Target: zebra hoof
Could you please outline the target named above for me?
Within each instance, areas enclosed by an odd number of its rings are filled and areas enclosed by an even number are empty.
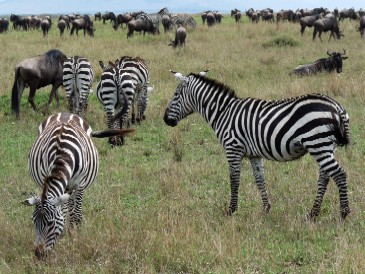
[[[344,220],[345,220],[347,216],[350,212],[350,211],[349,207],[342,209],[341,212],[341,219]]]
[[[271,204],[269,203],[266,205],[264,205],[263,210],[264,213],[267,214],[269,213],[271,206]]]

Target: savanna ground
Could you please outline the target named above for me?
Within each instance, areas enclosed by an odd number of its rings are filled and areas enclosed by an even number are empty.
[[[301,38],[298,24],[250,24],[246,17],[243,23],[237,26],[232,18],[225,16],[222,24],[211,28],[203,25],[197,14],[197,29],[188,32],[186,48],[174,50],[167,45],[174,33],[151,36],[136,35],[127,40],[125,30],[114,31],[110,24],[95,23],[96,30],[95,37],[70,37],[67,32],[62,39],[54,25],[45,40],[40,31],[10,31],[0,36],[0,88],[0,273],[275,273],[364,273],[365,245],[365,197],[364,174],[365,135],[364,120],[365,61],[364,41],[355,28],[356,22],[345,21],[340,26],[346,36],[339,41],[327,41],[329,34],[323,34],[323,44],[319,40],[312,42],[312,29],[308,29]],[[125,146],[112,149],[105,140],[95,140],[100,156],[100,173],[94,184],[86,191],[84,201],[84,221],[81,229],[60,239],[46,261],[37,261],[33,251],[34,231],[31,216],[34,209],[20,205],[30,194],[40,192],[28,174],[27,159],[30,148],[36,138],[38,125],[46,118],[41,112],[50,94],[50,86],[37,91],[35,101],[41,110],[35,113],[27,102],[28,90],[24,91],[18,121],[10,111],[10,100],[16,64],[24,59],[42,54],[52,48],[61,49],[67,56],[78,55],[86,57],[92,62],[96,76],[94,91],[101,74],[98,60],[113,60],[123,55],[140,56],[148,62],[155,91],[150,96],[146,120],[140,125],[134,125],[135,135],[127,139]],[[199,115],[191,115],[174,128],[167,127],[162,120],[164,111],[178,83],[170,69],[186,74],[210,69],[208,77],[215,78],[233,88],[240,97],[258,97],[268,99],[278,99],[314,92],[326,93],[340,102],[350,114],[352,146],[337,149],[336,158],[348,173],[349,197],[352,211],[345,222],[340,222],[338,190],[332,180],[325,196],[320,217],[316,223],[305,221],[316,196],[318,165],[309,155],[293,162],[281,163],[265,161],[267,186],[273,207],[268,215],[262,214],[261,198],[255,185],[249,162],[243,161],[238,211],[231,217],[223,216],[230,198],[229,171],[224,152],[211,129]],[[327,50],[342,51],[343,47],[348,52],[342,73],[323,74],[310,77],[289,77],[288,73],[297,65],[307,63],[326,56]],[[103,108],[93,92],[90,96],[87,119],[95,131],[106,127]],[[64,92],[60,90],[61,104],[58,108],[54,101],[50,109],[54,113],[68,110]]]

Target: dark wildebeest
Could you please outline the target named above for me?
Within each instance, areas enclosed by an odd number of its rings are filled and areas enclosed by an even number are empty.
[[[315,39],[318,32],[318,36],[322,42],[321,36],[322,32],[325,32],[330,31],[331,33],[329,39],[330,40],[332,36],[335,40],[335,33],[337,37],[339,40],[341,36],[345,36],[340,32],[338,23],[336,19],[337,18],[330,17],[326,17],[328,18],[324,18],[316,20],[314,24],[313,38],[313,42]]]
[[[241,19],[242,15],[240,11],[239,11],[234,14],[235,22],[237,23],[241,22]]]
[[[21,27],[24,30],[28,30],[29,28],[30,23],[30,19],[27,19],[29,18],[19,16],[19,15],[12,14],[11,13],[10,20],[13,24],[13,29],[19,30]]]
[[[0,33],[6,32],[8,31],[9,21],[5,18],[0,18]]]
[[[111,23],[115,24],[116,19],[116,15],[112,12],[106,12],[106,13],[102,15],[103,24],[105,24],[106,20],[110,20]]]
[[[365,26],[365,15],[362,15],[360,18],[360,25],[357,30],[358,31],[360,32],[361,38],[363,38]]]
[[[304,76],[316,74],[319,72],[329,72],[329,73],[336,70],[337,74],[342,72],[342,60],[344,60],[348,58],[347,56],[343,56],[347,53],[346,52],[343,48],[343,53],[333,52],[326,51],[329,56],[328,58],[321,58],[310,64],[301,65],[295,68],[289,75],[297,75]]]
[[[281,21],[287,21],[291,22],[295,21],[295,14],[293,10],[287,9],[289,10],[282,10],[278,12],[277,13],[277,23],[279,23]]]
[[[313,27],[316,20],[322,18],[320,14],[316,14],[316,15],[305,16],[300,19],[301,30],[300,30],[302,37],[304,33],[306,27]]]
[[[43,37],[46,37],[48,34],[49,30],[51,26],[51,24],[49,20],[47,19],[43,19],[41,22],[41,28],[43,33]]]
[[[241,14],[241,11],[236,8],[232,10],[231,11],[231,17],[235,17],[235,16],[239,11]]]
[[[87,32],[89,36],[94,37],[95,28],[93,26],[93,21],[92,23],[88,15],[85,15],[80,18],[76,19],[72,21],[72,26],[71,30],[70,35],[74,35],[73,34],[76,29],[76,34],[78,37],[78,31],[81,29],[83,29],[84,37],[86,33]]]
[[[94,15],[94,21],[98,21],[97,20],[101,21],[101,13],[100,12],[96,12]]]
[[[60,36],[63,36],[64,31],[67,25],[65,21],[66,20],[61,19],[60,21],[59,19],[57,26],[60,31]]]
[[[169,15],[166,14],[162,16],[162,23],[164,30],[165,33],[171,30],[172,30],[172,21]]]
[[[207,25],[210,27],[214,25],[216,22],[216,20],[213,12],[208,12],[206,16]]]
[[[60,15],[59,19],[58,20],[58,21],[63,20],[65,21],[67,29],[69,30],[70,28],[70,22],[71,20],[69,16],[67,15]],[[73,20],[76,19],[75,17]]]
[[[34,102],[34,98],[36,90],[48,85],[52,85],[51,93],[46,107],[48,108],[55,95],[58,104],[58,96],[56,92],[59,86],[61,86],[63,82],[63,61],[67,58],[65,54],[58,50],[51,50],[42,55],[27,59],[17,64],[15,71],[15,78],[12,90],[11,108],[19,119],[20,100],[25,87],[29,86],[30,90],[29,92],[28,101],[32,105],[33,111],[37,109]]]
[[[350,18],[350,22],[351,20],[352,19],[356,20],[357,19],[357,15],[354,9],[352,8],[350,9],[344,9],[339,12],[339,21],[343,21],[346,18]]]
[[[123,24],[125,24],[126,29],[127,27],[128,22],[130,22],[133,18],[130,13],[125,13],[123,14],[119,14],[117,17],[113,26],[114,30],[118,30],[120,24],[123,30]]]
[[[143,35],[145,35],[146,32],[154,34],[159,34],[159,32],[158,28],[154,25],[152,21],[146,17],[142,16],[141,15],[138,19],[134,19],[129,22],[128,23],[128,29],[127,38],[133,36],[134,31],[141,32],[143,31]]]
[[[174,41],[170,41],[169,46],[172,46],[173,48],[185,46],[186,34],[186,30],[183,26],[179,25],[176,31],[175,35],[175,39]]]

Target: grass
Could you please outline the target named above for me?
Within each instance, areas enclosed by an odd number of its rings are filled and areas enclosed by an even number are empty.
[[[312,41],[310,28],[301,37],[299,25],[290,23],[272,24],[251,24],[246,21],[238,25],[227,15],[222,24],[209,28],[201,23],[200,16],[196,15],[197,29],[188,31],[186,47],[174,50],[167,46],[174,34],[170,33],[157,36],[139,35],[126,39],[126,30],[114,31],[110,24],[95,23],[95,38],[70,36],[59,37],[58,30],[53,27],[45,40],[40,31],[11,31],[1,35],[0,98],[0,191],[2,195],[0,206],[0,273],[217,273],[363,273],[365,214],[364,185],[365,129],[364,125],[365,81],[364,60],[365,52],[361,51],[364,41],[355,29],[356,21],[341,23],[346,36],[338,42],[326,41],[329,34],[323,34],[324,42]],[[9,109],[15,67],[18,62],[45,52],[52,48],[61,49],[67,56],[78,55],[87,57],[93,64],[96,77],[94,91],[101,74],[98,62],[112,60],[124,55],[141,56],[150,66],[151,82],[156,87],[150,97],[146,121],[137,126],[135,136],[126,139],[126,146],[111,149],[106,140],[95,140],[100,156],[100,173],[95,183],[85,192],[84,207],[84,222],[81,229],[60,239],[47,261],[38,261],[33,254],[34,228],[31,220],[32,208],[19,204],[32,193],[41,193],[28,174],[27,161],[29,150],[37,135],[37,127],[46,117],[40,112],[34,113],[27,101],[28,90],[24,90],[20,110],[20,119],[16,120]],[[197,115],[191,115],[174,128],[167,127],[162,120],[164,111],[178,83],[169,69],[185,74],[210,69],[208,76],[223,82],[234,89],[239,97],[258,97],[266,99],[278,99],[313,92],[326,93],[340,102],[350,115],[353,144],[347,148],[339,148],[336,157],[348,174],[350,204],[352,211],[345,223],[340,222],[338,190],[332,182],[329,186],[318,222],[314,224],[305,220],[315,200],[318,166],[309,155],[297,161],[285,163],[265,161],[267,186],[273,207],[268,215],[261,214],[261,201],[248,161],[243,161],[238,211],[229,219],[222,214],[228,205],[230,192],[228,166],[224,152],[210,127]],[[346,48],[348,57],[341,74],[321,74],[311,77],[288,77],[289,72],[299,64],[308,63],[325,56],[327,51],[341,51]],[[93,92],[90,97],[87,119],[95,131],[105,128],[105,118],[102,106]],[[34,102],[41,108],[47,102],[50,91],[48,87],[37,91]],[[51,104],[52,113],[67,110],[64,91],[60,90],[61,105]]]

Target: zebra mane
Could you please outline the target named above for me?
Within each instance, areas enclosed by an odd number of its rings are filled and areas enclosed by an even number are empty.
[[[202,76],[198,74],[194,73],[191,73],[187,76],[193,76],[201,81],[202,81],[207,84],[216,88],[215,91],[216,92],[224,93],[226,95],[233,98],[238,99],[238,98],[234,90],[228,86],[214,79],[209,78],[205,76]]]
[[[44,179],[43,188],[41,198],[41,203],[43,208],[43,203],[46,199],[47,197],[46,193],[47,194],[49,183],[49,176],[45,176]]]

